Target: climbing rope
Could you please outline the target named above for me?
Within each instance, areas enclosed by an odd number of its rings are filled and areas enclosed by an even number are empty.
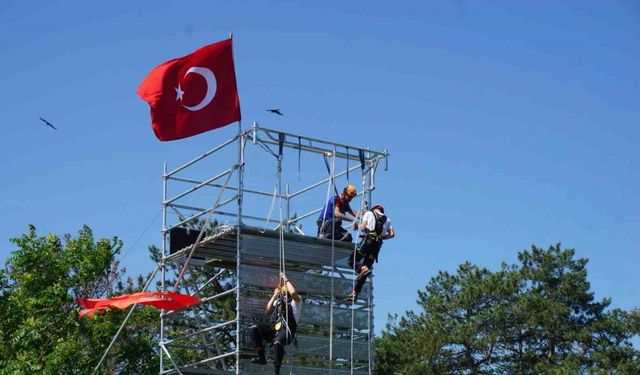
[[[266,231],[268,224],[271,220],[271,216],[275,205],[276,196],[278,195],[278,187],[276,182],[276,186],[274,188],[274,192],[272,198],[271,204],[267,218],[265,220],[265,224],[263,228],[257,228],[260,233],[264,234]]]
[[[352,375],[354,370],[354,334],[355,310],[353,306],[355,302],[355,297],[351,302],[351,321],[350,344],[350,374]],[[360,150],[361,160],[362,182],[362,197],[360,203],[360,209],[358,213],[360,216],[366,207],[365,191],[366,185],[366,178],[364,160],[362,150]],[[354,291],[357,277],[356,274],[356,256],[358,248],[358,239],[360,235],[360,229],[361,225],[357,225],[356,236],[356,240],[354,244],[353,258],[352,283],[352,291]],[[360,219],[362,222],[362,217]]]
[[[284,233],[283,210],[282,196],[279,191],[279,251],[280,257],[279,262],[279,271],[286,276],[286,263],[285,248]],[[289,327],[289,293],[286,284],[282,285],[287,291],[284,295],[285,323],[286,334],[285,337],[285,343],[281,344],[285,345],[292,333]],[[286,353],[287,363],[291,365],[291,357],[288,350]],[[278,179],[282,178],[280,169],[278,172]],[[281,190],[281,183],[279,186],[279,190]],[[278,276],[280,284],[280,273]]]
[[[276,189],[278,193],[279,199],[278,198],[279,206],[279,272],[283,273],[286,271],[285,260],[284,237],[283,209],[282,198],[282,184],[281,180],[282,170],[281,165],[283,158],[283,150],[284,134],[279,132],[279,151],[277,163],[277,168]]]
[[[373,274],[369,277],[371,277],[370,283],[368,287],[369,291],[368,300],[368,342],[367,341],[368,347],[368,371],[369,375],[373,374],[372,373],[372,364],[371,345],[372,333],[371,318],[372,304],[371,306],[372,296],[372,282]]]
[[[282,172],[283,148],[285,137],[284,133],[279,133],[279,151],[277,159],[277,177],[276,188],[279,204],[279,264],[278,285],[280,282],[280,273],[286,277],[286,261],[285,250],[284,229],[282,193]],[[290,338],[293,342],[293,334],[289,327],[289,294],[286,284],[282,286],[287,290],[284,294],[285,326],[286,333],[285,336],[285,343],[282,343],[283,347]],[[291,365],[291,358],[289,351],[285,351],[288,365]]]
[[[330,293],[331,291],[330,300],[330,329],[329,355],[330,367],[333,368],[333,334],[334,318],[333,314],[334,300],[334,287],[335,265],[335,229],[332,224],[331,245],[331,286]],[[329,179],[329,184],[327,194],[327,201],[325,205],[325,215],[328,205],[331,185],[337,193],[335,182],[335,166],[336,152],[334,148],[332,156],[332,162],[329,171],[330,176]],[[324,215],[323,217],[323,227],[324,225]],[[334,211],[335,209],[335,202],[334,204]]]

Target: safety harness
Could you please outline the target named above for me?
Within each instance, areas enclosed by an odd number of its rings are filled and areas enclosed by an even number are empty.
[[[357,251],[359,255],[368,259],[373,259],[377,263],[380,249],[383,242],[382,231],[387,219],[386,215],[379,213],[374,210],[373,213],[375,220],[374,230],[370,231],[365,235],[363,240]]]
[[[294,345],[297,347],[297,339],[294,338],[294,333],[297,327],[297,322],[293,313],[293,309],[289,295],[280,295],[274,303],[275,307],[271,318],[276,334],[285,328],[287,337],[293,338]]]

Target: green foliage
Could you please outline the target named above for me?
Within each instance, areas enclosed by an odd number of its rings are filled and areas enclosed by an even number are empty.
[[[141,285],[134,286],[131,281],[123,285],[121,279],[124,270],[119,269],[115,258],[122,248],[122,243],[117,238],[94,240],[91,229],[85,226],[79,232],[77,237],[65,236],[64,241],[54,235],[38,236],[35,227],[30,226],[28,232],[20,237],[12,239],[17,248],[8,259],[4,270],[0,271],[0,374],[89,374],[96,365],[124,318],[125,311],[109,311],[100,316],[80,318],[75,298],[101,298],[114,293],[129,293],[141,289]],[[158,311],[146,307],[134,313],[106,364],[102,369],[103,373],[133,374],[158,373],[158,354],[153,344],[157,334]]]
[[[460,265],[456,273],[440,272],[418,294],[419,312],[407,311],[402,317],[392,316],[376,345],[378,374],[625,374],[640,373],[640,354],[631,343],[631,339],[640,333],[640,310],[626,311],[610,308],[610,299],[596,301],[588,283],[585,259],[576,259],[574,250],[563,250],[557,245],[545,250],[533,246],[531,250],[519,252],[517,265],[504,264],[495,272],[467,263]],[[145,277],[139,276],[136,284],[130,279],[123,283],[123,272],[116,259],[123,245],[117,238],[95,240],[89,227],[82,228],[76,237],[39,236],[33,226],[26,234],[12,240],[17,247],[0,272],[0,374],[88,374],[93,370],[124,318],[126,311],[112,310],[94,317],[80,318],[75,298],[99,298],[114,294],[130,293],[141,290]],[[102,374],[156,374],[159,368],[158,335],[158,311],[151,308],[137,308],[101,369]],[[168,336],[180,335],[198,326],[196,315],[203,314],[213,321],[225,321],[234,317],[235,299],[230,295],[180,313],[166,322]],[[221,269],[206,263],[192,266],[181,284],[181,292],[195,293],[198,285],[200,296],[210,296],[229,289],[235,282],[232,275],[220,274]],[[232,347],[235,339],[230,331],[222,331],[214,337],[193,337],[183,343],[192,347],[216,341],[224,352]],[[173,348],[174,360],[184,364],[202,359],[200,350]],[[151,258],[157,261],[162,257],[157,248],[150,247]],[[180,269],[169,266],[170,275],[176,276]],[[175,281],[168,278],[169,289]]]
[[[596,301],[587,280],[586,259],[575,259],[574,249],[561,250],[559,244],[546,250],[533,246],[531,250],[519,252],[517,265],[503,265],[499,271],[493,272],[467,263],[460,265],[455,275],[442,271],[430,281],[424,290],[418,292],[419,313],[407,311],[404,317],[391,316],[385,329],[376,344],[378,371],[382,374],[573,374],[581,373],[602,374],[623,374],[640,373],[640,352],[633,347],[629,340],[640,333],[640,312],[609,309],[610,299]]]

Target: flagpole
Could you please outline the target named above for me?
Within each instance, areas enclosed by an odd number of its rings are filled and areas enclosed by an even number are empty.
[[[237,218],[236,241],[236,363],[235,374],[240,375],[240,334],[241,330],[240,313],[240,268],[241,246],[241,229],[242,213],[243,167],[243,143],[241,119],[238,122],[238,131],[237,135],[238,141],[238,166],[237,171],[238,175],[237,204]],[[229,31],[229,37],[232,41],[231,45],[232,51],[232,59],[234,59],[233,52],[233,34]]]

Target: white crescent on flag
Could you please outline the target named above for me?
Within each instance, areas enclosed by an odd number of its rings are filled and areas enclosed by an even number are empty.
[[[181,105],[186,109],[192,111],[196,111],[200,110],[206,106],[211,102],[215,95],[217,88],[215,75],[210,69],[202,67],[192,67],[187,70],[184,77],[191,73],[199,74],[206,80],[207,90],[205,95],[201,102],[193,106],[189,106]],[[181,99],[182,95],[179,95]]]

